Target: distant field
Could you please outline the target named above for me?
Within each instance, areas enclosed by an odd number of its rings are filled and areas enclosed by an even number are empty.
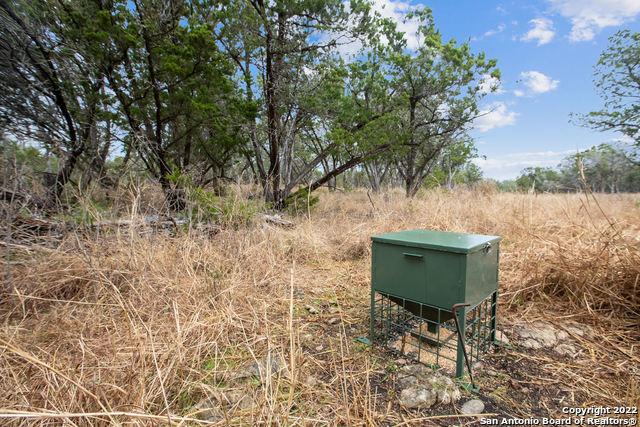
[[[195,405],[204,398],[234,389],[251,398],[252,406],[226,413],[219,423],[305,425],[430,423],[448,425],[447,419],[429,417],[456,413],[452,404],[421,412],[406,411],[397,404],[392,383],[398,360],[387,353],[358,344],[356,337],[367,335],[370,275],[370,235],[413,228],[421,228],[501,236],[499,293],[499,326],[521,319],[543,319],[552,323],[573,321],[589,325],[596,334],[581,341],[581,352],[574,358],[555,358],[540,352],[502,349],[483,363],[498,366],[508,375],[527,379],[527,391],[507,381],[480,377],[481,396],[494,413],[526,417],[542,405],[558,416],[563,406],[640,406],[640,195],[528,194],[499,193],[480,189],[475,191],[429,192],[409,200],[399,191],[375,195],[364,190],[319,194],[320,201],[308,210],[304,205],[284,216],[296,225],[285,229],[252,217],[247,225],[230,222],[213,235],[185,228],[177,235],[120,231],[69,233],[57,248],[15,247],[11,253],[11,276],[17,294],[1,302],[0,357],[0,413],[23,411],[13,422],[27,424],[30,416],[48,423],[52,412],[77,424],[135,421],[142,424],[167,422],[167,407],[176,425],[181,417],[196,418]],[[280,376],[234,384],[229,377],[243,365],[270,353],[280,355],[287,365]]]

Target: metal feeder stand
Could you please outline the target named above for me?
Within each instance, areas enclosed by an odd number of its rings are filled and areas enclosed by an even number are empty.
[[[471,371],[473,364],[489,351],[495,340],[497,312],[497,294],[499,247],[500,237],[416,229],[373,236],[372,255],[371,310],[370,341],[416,361],[435,367],[440,367],[459,378],[465,376],[465,367],[473,384]]]

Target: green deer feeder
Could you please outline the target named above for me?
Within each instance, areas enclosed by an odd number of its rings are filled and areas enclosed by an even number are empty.
[[[372,236],[372,268],[370,341],[409,358],[427,365],[440,367],[459,377],[465,376],[465,363],[472,382],[471,366],[490,349],[495,340],[497,307],[499,244],[501,237],[417,229]]]

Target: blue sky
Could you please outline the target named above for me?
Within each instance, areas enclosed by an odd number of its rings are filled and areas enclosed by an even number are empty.
[[[483,100],[482,109],[488,113],[476,122],[476,129],[472,131],[480,154],[487,158],[475,160],[482,167],[485,177],[501,180],[515,178],[526,166],[556,166],[565,156],[604,142],[611,142],[621,137],[613,133],[600,133],[569,123],[569,113],[584,113],[602,108],[602,103],[593,86],[593,68],[600,54],[606,47],[610,36],[620,29],[640,30],[640,0],[555,0],[521,1],[436,0],[425,3],[433,10],[434,19],[445,40],[453,38],[459,42],[469,41],[473,52],[484,51],[488,58],[497,58],[502,75],[499,93],[491,93]],[[387,0],[375,0],[376,8],[384,15],[395,18],[420,5],[419,3]],[[408,35],[411,48],[411,23],[399,25]]]

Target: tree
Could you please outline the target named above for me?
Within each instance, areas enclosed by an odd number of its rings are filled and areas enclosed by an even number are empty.
[[[460,182],[468,185],[477,183],[483,179],[483,172],[481,168],[475,163],[471,162],[467,162],[463,169],[461,171],[460,176],[461,174]]]
[[[33,138],[61,158],[53,193],[57,196],[74,174],[85,185],[104,176],[109,151],[121,144],[124,164],[135,163],[161,184],[170,208],[180,209],[184,203],[180,182],[215,185],[231,171],[252,171],[267,200],[280,209],[297,190],[305,195],[323,185],[335,186],[339,176],[348,173],[352,185],[368,176],[377,190],[385,179],[399,179],[392,162],[399,163],[409,196],[413,194],[477,114],[476,102],[482,94],[476,81],[487,72],[496,75],[495,62],[470,53],[467,44],[443,43],[428,9],[408,17],[418,22],[424,46],[408,53],[404,36],[391,21],[372,13],[368,1],[264,0],[217,1],[211,0],[50,0],[35,2],[0,0],[0,60],[0,116],[12,134]],[[338,47],[357,38],[363,48],[348,62]],[[459,165],[449,157],[449,182],[453,181]]]
[[[391,170],[393,165],[392,160],[382,155],[373,158],[363,164],[369,183],[374,193],[380,193],[382,189],[382,185],[387,175]]]
[[[326,159],[335,153],[317,144],[324,136],[319,119],[321,104],[313,100],[314,96],[337,90],[344,74],[344,63],[334,60],[336,46],[352,39],[366,27],[369,7],[366,2],[354,0],[347,4],[339,0],[320,2],[314,0],[265,2],[261,0],[248,0],[225,4],[226,15],[222,25],[215,28],[217,39],[227,54],[237,64],[244,83],[246,100],[259,105],[260,115],[248,125],[247,131],[250,142],[251,156],[247,155],[247,161],[262,185],[265,198],[277,208],[282,207],[293,188],[307,179],[318,165],[328,168],[327,175],[335,170]],[[318,149],[315,155],[308,158],[307,153],[300,153],[301,144]]]
[[[612,193],[625,192],[640,192],[640,165],[636,164],[629,159],[630,155],[622,148],[616,148],[607,144],[602,144],[566,157],[557,168],[549,168],[533,167],[525,168],[515,182],[518,190],[523,191],[579,191],[583,190],[582,174],[591,189],[598,192],[608,192]]]
[[[47,150],[53,152],[61,158],[60,165],[54,179],[48,183],[52,201],[57,201],[83,155],[88,151],[103,153],[103,160],[109,147],[99,148],[98,123],[105,119],[107,98],[104,92],[106,71],[116,65],[111,58],[101,55],[101,37],[108,29],[110,23],[103,21],[105,9],[101,2],[73,2],[61,1],[49,3],[0,0],[0,113],[3,124],[16,137],[41,141]]]
[[[601,55],[595,69],[595,76],[594,83],[604,102],[604,108],[579,117],[579,124],[601,131],[614,130],[632,139],[637,147],[640,147],[640,33],[633,33],[628,30],[621,30],[609,38],[609,46]]]
[[[442,150],[430,175],[423,185],[431,187],[439,186],[443,186],[450,190],[460,184],[472,184],[481,180],[483,175],[482,170],[471,160],[478,157],[476,148],[473,144],[473,140],[468,135],[464,135]]]
[[[583,184],[580,180],[581,168],[588,184],[594,191],[616,193],[626,191],[639,191],[640,171],[640,165],[636,164],[629,159],[630,155],[621,149],[617,149],[609,144],[602,144],[566,158],[560,166],[561,179],[566,187],[578,189],[582,188]]]
[[[408,196],[414,196],[426,177],[431,174],[443,150],[455,144],[477,113],[476,101],[482,94],[477,83],[478,78],[488,73],[498,76],[494,60],[486,61],[483,54],[473,55],[466,44],[458,47],[454,40],[444,45],[434,23],[430,11],[426,9],[408,17],[417,19],[424,44],[416,53],[406,52],[406,39],[391,21],[380,20],[377,38],[372,40],[370,50],[347,66],[348,73],[344,77],[344,89],[338,83],[325,99],[316,91],[313,98],[317,102],[325,101],[324,113],[319,116],[327,130],[318,146],[338,152],[328,151],[339,166],[307,187],[311,191],[343,171],[362,163],[373,188],[378,188],[389,170],[389,161],[396,159],[395,165],[405,181]]]
[[[392,55],[392,68],[397,77],[397,91],[404,104],[402,110],[398,111],[405,139],[404,147],[397,155],[397,167],[405,182],[406,195],[411,198],[416,194],[427,176],[432,173],[443,150],[454,144],[478,114],[477,101],[485,94],[478,82],[485,74],[498,79],[500,74],[496,66],[497,60],[486,60],[484,53],[473,55],[467,43],[458,46],[454,39],[443,44],[441,34],[437,31],[430,9],[412,13],[408,18],[416,18],[420,23],[419,32],[425,41],[415,54],[405,53],[398,48]]]
[[[251,107],[239,101],[232,77],[233,68],[220,51],[212,33],[217,22],[215,11],[207,2],[193,3],[158,0],[134,0],[129,8],[124,1],[111,10],[111,17],[118,25],[111,36],[109,50],[124,58],[123,65],[108,72],[109,87],[114,92],[128,132],[127,145],[136,151],[144,166],[161,185],[170,209],[181,210],[184,206],[183,193],[174,179],[187,172],[195,158],[208,165],[200,169],[203,176],[213,169],[213,181],[222,176],[232,156],[241,146],[241,125],[252,113]]]
[[[516,186],[521,191],[543,191],[548,192],[557,190],[559,182],[559,173],[551,168],[533,167],[528,167],[521,171],[521,176],[516,179]]]
[[[482,179],[482,171],[478,166],[471,162],[472,159],[478,157],[476,148],[473,144],[473,140],[467,135],[463,135],[442,150],[439,156],[434,172],[438,179],[438,184],[443,185],[448,189],[452,189],[457,183],[466,183],[470,184],[478,181]]]
[[[494,61],[485,61],[484,55],[471,55],[467,45],[456,47],[455,42],[441,43],[429,11],[417,12],[413,18],[420,22],[426,46],[419,61],[415,55],[406,53],[402,34],[391,21],[372,14],[367,2],[354,0],[347,4],[337,0],[327,2],[282,0],[270,3],[257,0],[224,3],[225,17],[214,29],[218,43],[240,70],[236,76],[243,81],[245,100],[257,104],[259,113],[245,129],[250,144],[245,154],[249,166],[262,186],[265,198],[277,208],[282,207],[296,187],[302,185],[301,194],[327,184],[332,187],[339,175],[363,163],[370,179],[379,186],[392,157],[383,155],[407,143],[410,136],[420,130],[431,144],[424,166],[420,163],[410,171],[416,176],[411,181],[421,183],[420,176],[429,173],[432,162],[440,152],[477,113],[473,103],[478,92],[475,80],[484,72],[497,72]],[[400,90],[402,84],[398,66],[401,61],[414,78],[424,80],[420,93],[415,95],[416,122],[407,126],[407,95]],[[358,38],[365,47],[348,64],[337,52],[339,45]],[[417,148],[425,138],[417,138],[413,142]]]

